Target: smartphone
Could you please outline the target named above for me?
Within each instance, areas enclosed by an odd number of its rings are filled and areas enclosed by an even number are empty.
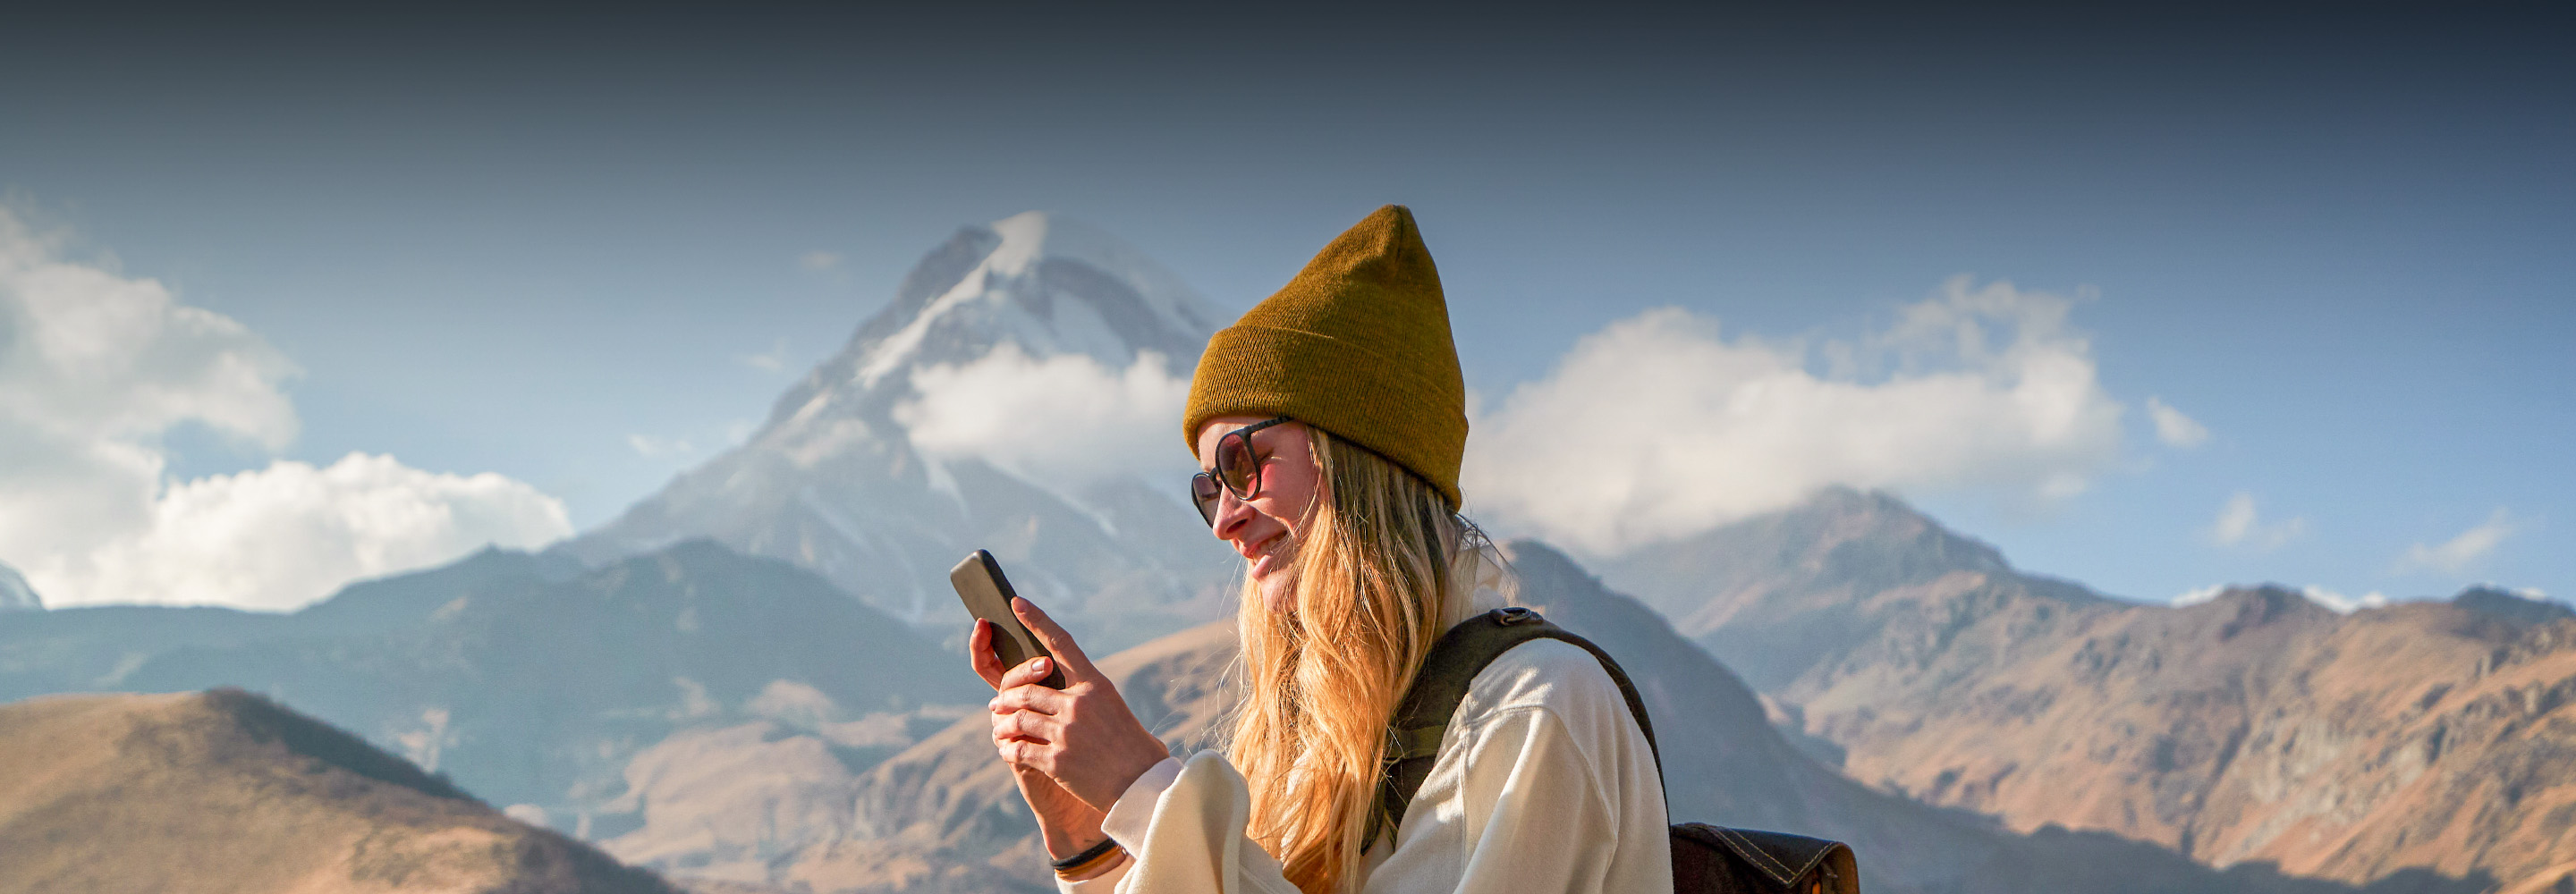
[[[1010,603],[1015,593],[994,557],[987,551],[978,549],[951,570],[952,584],[972,616],[993,623],[992,647],[1004,669],[1014,668],[1036,657],[1052,657],[1011,610]],[[1060,661],[1055,663],[1048,677],[1039,683],[1052,688],[1063,689],[1066,683]]]

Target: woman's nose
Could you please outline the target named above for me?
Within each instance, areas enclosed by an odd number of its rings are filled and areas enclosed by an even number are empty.
[[[1246,501],[1236,498],[1230,490],[1221,489],[1217,499],[1215,518],[1211,531],[1220,540],[1232,541],[1241,534],[1243,529],[1257,513]]]

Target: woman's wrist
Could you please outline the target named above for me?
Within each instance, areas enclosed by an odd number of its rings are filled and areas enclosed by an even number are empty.
[[[1116,777],[1116,788],[1108,803],[1098,805],[1104,815],[1135,786],[1137,782],[1155,767],[1172,758],[1169,750],[1157,739],[1152,739],[1153,745],[1150,751],[1140,745],[1129,754],[1126,765]]]
[[[1071,825],[1041,821],[1040,828],[1043,844],[1050,860],[1061,860],[1081,853],[1109,839],[1101,824],[1100,815],[1092,814],[1081,821]]]

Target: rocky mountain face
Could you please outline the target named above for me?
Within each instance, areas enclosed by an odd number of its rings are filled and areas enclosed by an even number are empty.
[[[53,697],[0,706],[0,827],[0,890],[40,894],[116,891],[267,892],[513,891],[534,894],[672,894],[676,890],[647,871],[624,867],[585,844],[507,818],[446,782],[340,731],[237,689],[203,693]]]
[[[42,601],[18,571],[4,564],[0,564],[0,612],[16,610],[40,610],[44,608]]]
[[[1184,482],[1124,479],[1072,489],[1015,475],[978,458],[945,456],[916,448],[898,410],[921,395],[916,379],[926,370],[974,363],[1005,349],[1032,358],[1083,356],[1116,371],[1144,361],[1185,379],[1220,316],[1168,272],[1111,236],[1062,218],[1031,212],[983,226],[966,227],[919,262],[886,307],[860,327],[848,344],[781,397],[764,426],[743,445],[678,478],[612,522],[559,548],[592,564],[650,551],[682,539],[707,536],[745,553],[783,559],[814,571],[884,612],[915,623],[966,619],[945,579],[950,565],[976,548],[990,549],[1005,563],[1022,593],[1078,609],[1091,638],[1120,647],[1218,616],[1215,589],[1234,567],[1181,498]]]
[[[2479,589],[2446,603],[2408,603],[2341,614],[2278,587],[2231,590],[2204,604],[2176,607],[2107,600],[2067,583],[2013,572],[1992,549],[1950,533],[1889,497],[1836,490],[1798,509],[1753,519],[1604,566],[1609,581],[1637,588],[1713,654],[1748,671],[1786,726],[1839,748],[1849,776],[1935,804],[1993,815],[2017,831],[2063,825],[2157,843],[2212,866],[2275,865],[2288,872],[2359,883],[2383,882],[2410,872],[2514,882],[2566,871],[2576,841],[2576,625],[2564,608]]]

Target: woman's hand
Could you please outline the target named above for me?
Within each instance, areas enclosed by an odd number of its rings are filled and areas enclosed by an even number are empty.
[[[1041,656],[1003,673],[989,648],[991,629],[980,622],[971,644],[978,671],[1000,691],[992,701],[992,741],[1002,759],[1020,773],[1034,810],[1047,810],[1038,802],[1053,795],[1033,790],[1027,771],[1035,771],[1090,809],[1104,814],[1139,776],[1170,755],[1165,745],[1137,721],[1111,682],[1094,667],[1066,632],[1026,599],[1013,598],[1013,612],[1055,657],[1055,662]],[[1067,686],[1060,691],[1037,684],[1061,661]]]
[[[1070,794],[1041,772],[1032,768],[1005,764],[1012,769],[1016,783],[1036,817],[1047,849],[1052,858],[1062,859],[1081,852],[1098,843],[1106,834],[1100,829],[1106,815]],[[1033,661],[1005,671],[991,647],[994,627],[988,621],[977,619],[968,645],[977,673],[998,690],[1044,680],[1048,672],[1031,668],[1046,666]]]

